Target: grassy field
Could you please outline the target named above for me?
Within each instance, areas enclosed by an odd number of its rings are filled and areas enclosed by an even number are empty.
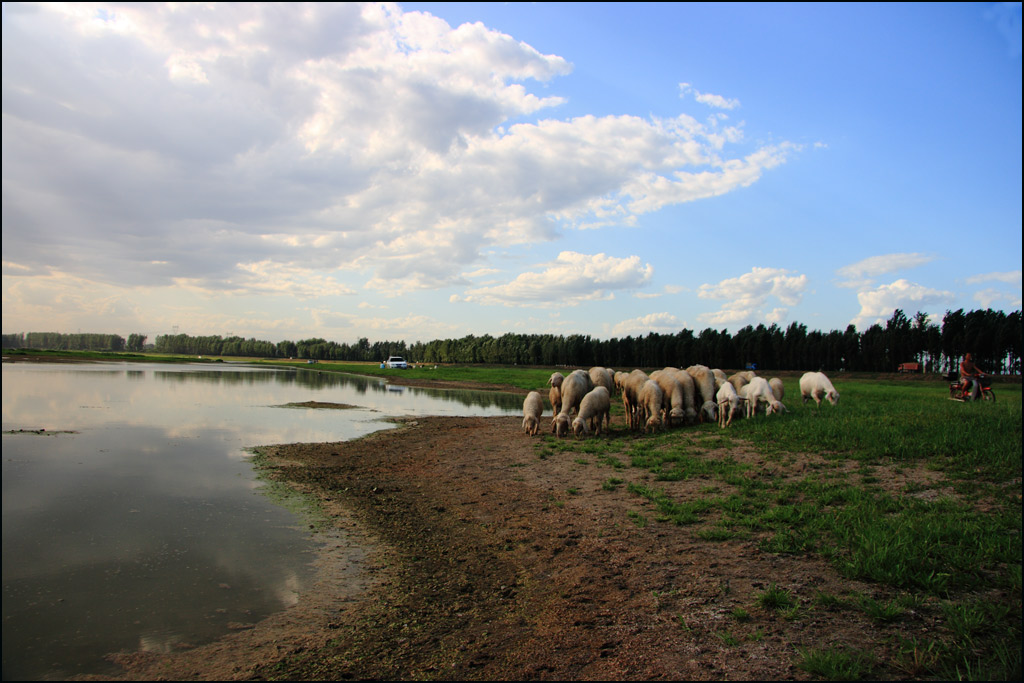
[[[692,525],[697,535],[709,541],[756,538],[763,553],[813,554],[828,561],[841,576],[883,586],[895,597],[881,602],[863,594],[819,595],[814,605],[800,605],[774,586],[760,598],[796,618],[798,610],[843,609],[862,612],[881,625],[899,621],[911,614],[927,614],[941,625],[939,632],[886,647],[897,654],[892,661],[879,663],[874,652],[852,652],[847,648],[802,653],[801,669],[827,679],[872,677],[885,670],[939,678],[1019,679],[1021,671],[1021,385],[996,385],[997,403],[966,404],[949,401],[945,382],[844,381],[836,385],[842,396],[839,406],[801,404],[796,378],[786,380],[787,415],[740,420],[726,431],[709,424],[640,437],[627,432],[620,412],[609,437],[577,441],[546,436],[537,447],[539,458],[564,453],[609,469],[606,487],[625,485],[632,494],[650,501],[658,515],[651,521],[634,514],[633,523]],[[759,469],[748,461],[709,455],[725,453],[738,446],[754,447],[772,467]],[[703,494],[680,497],[671,494],[671,482],[700,478]],[[648,475],[639,480],[623,473],[639,469]]]

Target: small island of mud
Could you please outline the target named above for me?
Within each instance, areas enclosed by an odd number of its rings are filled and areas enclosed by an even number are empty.
[[[276,406],[273,407],[288,408],[323,409],[333,410],[341,410],[364,409],[360,406],[340,403],[312,401],[306,401],[304,402],[294,402]]]

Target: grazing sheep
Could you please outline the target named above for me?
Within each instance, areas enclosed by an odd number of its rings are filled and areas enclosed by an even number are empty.
[[[643,420],[645,432],[655,431],[661,428],[661,412],[663,401],[663,393],[657,382],[647,379],[638,393],[639,413],[638,423]]]
[[[552,420],[551,425],[551,432],[558,437],[563,437],[568,434],[570,427],[570,420],[569,415],[563,412],[559,412]]]
[[[683,390],[683,403],[686,424],[693,424],[697,422],[696,399],[696,388],[692,376],[684,370],[676,370],[674,376],[680,384]]]
[[[557,415],[561,410],[562,401],[561,398],[561,391],[559,386],[552,386],[549,390],[549,402],[551,403],[553,410],[553,415]]]
[[[768,407],[777,402],[772,392],[768,381],[760,377],[754,377],[749,383],[742,388],[746,391],[747,406],[746,415],[748,418],[753,417],[756,412],[759,403],[764,402]],[[767,414],[771,414],[771,409],[767,408]]]
[[[708,367],[701,365],[687,367],[686,372],[692,376],[697,390],[700,396],[701,405],[700,416],[701,422],[717,420],[717,408],[714,375]]]
[[[683,387],[674,373],[663,371],[657,371],[651,374],[651,379],[655,380],[663,391],[663,406],[662,410],[666,427],[671,427],[673,422],[685,423],[686,419],[684,392]]]
[[[593,429],[598,436],[602,431],[602,420],[606,420],[610,428],[610,394],[606,387],[597,386],[586,394],[581,402],[578,415],[572,422],[572,429],[576,437],[587,436]]]
[[[777,377],[769,379],[769,385],[776,400],[781,401],[784,397],[785,393],[785,389],[783,381]]]
[[[716,384],[716,389],[720,387],[721,383],[728,381],[727,377],[724,371],[716,368],[711,370],[715,378]]]
[[[799,384],[803,402],[804,404],[812,397],[819,408],[823,398],[827,400],[833,405],[837,405],[839,398],[839,394],[835,389],[831,382],[824,373],[818,372],[807,372],[801,378]]]
[[[523,410],[524,416],[522,428],[530,435],[537,435],[539,428],[540,418],[543,412],[544,406],[542,398],[539,392],[535,391],[531,391],[524,400]]]
[[[733,385],[735,389],[739,392],[741,388],[745,385],[749,383],[749,379],[747,377],[745,373],[738,372],[729,377],[728,380]]]
[[[599,366],[591,367],[588,373],[594,387],[601,386],[605,387],[608,391],[610,396],[614,390],[615,386],[612,374],[608,369]]]
[[[588,373],[578,370],[564,378],[560,386],[561,396],[561,408],[552,420],[551,427],[553,433],[560,437],[568,434],[570,423],[570,416],[573,412],[577,412],[582,399],[592,388]]]
[[[578,411],[579,405],[583,397],[594,387],[587,373],[581,370],[576,370],[564,379],[560,388],[562,401],[562,412],[567,414]]]
[[[719,426],[724,428],[730,426],[735,414],[739,412],[741,400],[735,388],[732,383],[726,381],[720,386],[716,396],[719,410],[718,419]]]
[[[624,408],[627,418],[627,424],[632,431],[640,428],[639,421],[639,393],[643,386],[649,379],[646,373],[640,370],[634,370],[623,380],[622,389],[622,396]]]

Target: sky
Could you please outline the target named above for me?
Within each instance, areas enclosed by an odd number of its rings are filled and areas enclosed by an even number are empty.
[[[885,322],[897,308],[941,318],[947,309],[1021,309],[1021,3],[648,4],[630,3],[172,4],[3,4],[2,325],[4,334],[40,331],[243,336],[264,340],[419,341],[487,334],[582,334],[601,339],[798,322],[821,331]]]

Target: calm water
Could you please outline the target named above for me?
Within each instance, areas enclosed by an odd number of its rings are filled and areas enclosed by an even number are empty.
[[[183,643],[200,644],[224,635],[232,624],[252,623],[295,602],[300,590],[312,577],[310,563],[315,545],[296,517],[255,491],[260,487],[244,449],[263,444],[345,440],[390,426],[382,418],[401,415],[492,415],[521,413],[521,397],[483,392],[449,392],[387,386],[377,380],[317,372],[224,366],[171,366],[128,364],[52,365],[4,363],[3,368],[3,678],[39,680],[114,671],[102,656],[120,650],[170,651]],[[356,410],[318,410],[280,407],[305,400],[358,405]],[[45,429],[49,434],[13,433],[9,431]]]

